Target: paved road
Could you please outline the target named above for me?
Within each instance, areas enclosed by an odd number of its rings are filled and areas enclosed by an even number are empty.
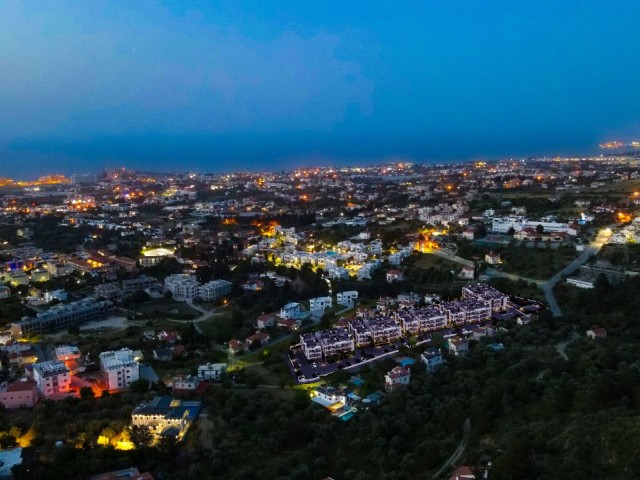
[[[584,250],[582,254],[563,269],[555,274],[547,280],[538,280],[496,270],[490,267],[485,271],[491,276],[497,276],[507,278],[515,281],[524,280],[530,283],[534,283],[544,291],[546,301],[553,316],[558,317],[562,315],[562,312],[553,293],[553,289],[556,284],[565,277],[573,273],[581,266],[588,261],[591,256],[597,255],[601,248],[607,243],[608,239],[612,233],[609,226],[600,230],[595,240],[588,246]]]
[[[562,270],[546,281],[543,287],[545,298],[554,317],[558,317],[562,315],[561,310],[557,302],[553,292],[553,288],[557,282],[561,280],[564,276],[569,275],[577,270],[581,266],[588,261],[590,257],[598,254],[600,250],[607,242],[612,233],[610,226],[600,230],[595,240],[590,245],[586,247],[583,253],[575,260]]]
[[[440,469],[430,478],[435,479],[440,478],[443,472],[457,462],[463,454],[466,448],[469,439],[471,424],[470,418],[467,418],[464,423],[463,428],[463,436],[460,443],[454,452]]]

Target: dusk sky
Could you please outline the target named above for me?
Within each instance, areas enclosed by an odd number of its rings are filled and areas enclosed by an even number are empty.
[[[428,162],[550,154],[596,153],[599,141],[640,139],[640,3],[636,1],[365,1],[257,1],[227,2],[26,2],[0,1],[0,176],[27,178],[46,173],[88,172],[116,166],[150,170],[195,170],[203,172],[289,168],[297,165],[357,164],[401,159]]]

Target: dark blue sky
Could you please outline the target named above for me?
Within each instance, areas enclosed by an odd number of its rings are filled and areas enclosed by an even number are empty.
[[[30,177],[49,172],[95,171],[108,166],[127,166],[140,169],[217,171],[231,169],[275,169],[300,165],[357,163],[401,159],[434,161],[548,154],[597,152],[596,143],[610,139],[630,140],[640,137],[640,2],[634,1],[406,1],[365,1],[111,2],[0,2],[0,176]]]

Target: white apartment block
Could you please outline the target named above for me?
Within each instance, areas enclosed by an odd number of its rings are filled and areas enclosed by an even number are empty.
[[[333,280],[341,280],[348,279],[349,277],[349,271],[346,269],[342,267],[337,267],[327,270],[327,272],[326,272],[329,278]]]
[[[490,302],[492,310],[497,310],[508,306],[508,296],[499,291],[494,288],[482,283],[478,283],[462,287],[462,297],[465,299],[473,299]]]
[[[317,337],[315,332],[305,334],[301,335],[300,340],[301,349],[308,361],[322,360],[322,345]]]
[[[199,285],[195,276],[196,275],[184,274],[172,274],[164,279],[164,290],[172,293],[174,298],[189,300],[198,296],[198,289]]]
[[[440,349],[432,349],[424,352],[421,356],[421,361],[426,365],[427,372],[431,373],[432,372],[445,362],[444,358]]]
[[[490,318],[492,313],[491,302],[489,301],[481,301],[473,299],[465,299],[461,301],[446,302],[443,306],[444,312],[446,313],[448,322],[451,325],[458,326],[467,323],[475,323]]]
[[[368,327],[372,335],[372,339],[375,344],[390,343],[399,339],[402,337],[402,333],[400,325],[394,320],[390,318],[381,318],[377,319],[371,319],[367,321]]]
[[[71,378],[70,372],[67,366],[62,361],[54,360],[45,362],[34,364],[33,369],[33,376],[39,390],[45,398],[50,398],[56,394],[61,393],[68,392],[70,388]]]
[[[188,375],[188,376],[175,377],[173,381],[173,389],[176,390],[192,391],[196,389],[200,383],[201,380],[197,377]]]
[[[365,345],[369,345],[373,341],[371,332],[368,327],[364,319],[356,319],[349,324],[349,330],[352,335],[354,339],[355,344],[361,346]]]
[[[222,377],[226,371],[226,363],[215,363],[213,364],[209,363],[207,364],[198,366],[197,375],[199,379],[203,380],[207,380],[220,381]]]
[[[447,315],[438,307],[429,305],[421,308],[413,308],[402,310],[396,312],[396,319],[401,325],[403,332],[411,334],[417,334],[424,332],[437,330],[445,328],[447,324]]]
[[[139,379],[139,364],[134,358],[133,351],[129,349],[123,349],[116,351],[111,351],[103,352],[99,355],[101,368],[104,373],[108,383],[109,390],[116,390],[128,388],[131,383]]]
[[[356,305],[358,301],[358,291],[344,291],[346,292],[341,292],[337,294],[337,304],[343,306],[348,307],[352,307]]]
[[[310,306],[310,311],[319,310],[324,310],[332,307],[333,303],[332,297],[327,296],[325,297],[321,297],[313,298],[309,300]]]
[[[294,302],[285,305],[281,308],[280,315],[283,319],[295,319],[300,315],[301,311],[301,304]]]
[[[328,358],[341,353],[354,352],[354,340],[345,329],[336,329],[326,330],[320,333],[320,339],[323,355]]]
[[[223,280],[213,280],[198,287],[197,292],[197,297],[201,298],[204,301],[214,301],[225,295],[230,294],[233,285],[231,282]]]
[[[328,358],[343,353],[349,353],[354,351],[354,340],[346,329],[339,328],[301,334],[301,348],[307,359],[313,361],[323,358]]]
[[[393,318],[387,317],[375,317],[373,318],[359,319],[352,321],[349,325],[350,331],[354,338],[356,344],[359,345],[390,343],[399,339],[402,337],[402,330],[400,325]]]
[[[512,227],[516,232],[528,228],[536,229],[537,225],[541,225],[546,233],[564,232],[570,235],[574,236],[578,233],[571,225],[564,223],[552,222],[546,221],[528,220],[522,216],[516,215],[517,216],[497,217],[492,218],[492,232],[506,234]]]

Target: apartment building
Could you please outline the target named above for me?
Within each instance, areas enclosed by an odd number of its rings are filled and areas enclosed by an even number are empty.
[[[320,331],[308,333],[301,336],[301,348],[307,359],[311,361],[318,360],[324,357],[328,359],[336,355],[344,353],[349,353],[354,351],[354,340],[346,329],[338,328]]]
[[[447,324],[447,316],[439,306],[429,305],[424,307],[414,307],[396,312],[395,317],[400,324],[403,332],[411,334],[418,334],[422,332],[432,331],[445,328]]]
[[[400,326],[394,319],[387,317],[379,317],[366,320],[369,329],[371,333],[372,339],[374,344],[390,343],[399,339],[402,337],[402,331]]]
[[[322,352],[322,346],[317,334],[318,332],[309,332],[311,333],[301,334],[300,341],[301,349],[308,361],[314,361],[321,360],[323,355]]]
[[[463,325],[466,323],[475,323],[491,317],[492,311],[490,301],[471,299],[464,299],[460,301],[454,301],[443,304],[443,310],[447,316],[448,324],[456,326]]]
[[[140,404],[132,411],[132,426],[146,426],[154,437],[165,436],[170,436],[175,438],[179,441],[183,439],[192,423],[196,420],[200,412],[201,406],[201,401],[194,401],[178,400],[168,396],[156,397],[147,404]]]
[[[131,383],[139,379],[139,364],[134,358],[133,351],[129,349],[120,349],[122,350],[102,352],[99,356],[101,369],[107,380],[109,390],[118,390],[128,388]]]
[[[482,283],[478,283],[469,285],[462,288],[462,297],[465,299],[475,299],[481,301],[486,301],[490,302],[490,305],[493,310],[498,310],[508,306],[508,296],[494,288]]]
[[[112,302],[105,300],[84,299],[79,301],[68,304],[55,306],[44,312],[39,312],[35,318],[23,317],[20,321],[11,323],[11,330],[13,338],[18,338],[34,334],[43,333],[57,329],[68,328],[88,321],[97,320],[105,317],[112,313],[114,307]]]
[[[226,371],[226,363],[206,363],[208,364],[198,366],[197,375],[200,380],[207,380],[220,381],[222,377]]]
[[[144,275],[142,275],[136,278],[123,280],[121,284],[121,288],[124,294],[131,294],[137,291],[144,290],[156,287],[159,285],[157,280],[155,278]]]
[[[319,310],[324,310],[332,307],[333,303],[332,297],[328,296],[322,297],[313,298],[309,300],[310,305],[309,309],[310,311]]]
[[[431,349],[424,352],[421,356],[421,360],[425,365],[427,372],[431,373],[437,369],[441,365],[446,362],[445,361],[442,351],[438,348],[439,349]]]
[[[71,378],[70,371],[63,361],[55,360],[33,364],[33,378],[37,385],[38,389],[45,398],[50,398],[57,394],[68,392],[70,388]]]
[[[212,280],[198,287],[197,292],[197,296],[204,301],[209,302],[214,301],[230,293],[233,285],[231,282],[223,280]]]
[[[322,347],[322,351],[325,358],[329,358],[337,354],[352,352],[354,351],[354,340],[345,329],[336,328],[336,329],[327,330],[320,332],[320,342]]]
[[[198,290],[199,284],[195,276],[190,274],[172,274],[164,279],[164,291],[170,291],[175,299],[179,299],[190,300],[198,296]]]
[[[280,315],[283,319],[295,319],[300,315],[301,311],[301,304],[294,302],[292,302],[285,305],[281,308]]]
[[[346,292],[341,292],[337,294],[337,304],[343,306],[348,307],[352,307],[356,305],[358,301],[358,291],[344,291]]]
[[[362,319],[357,319],[350,322],[348,327],[350,332],[354,339],[355,344],[359,346],[366,346],[370,345],[373,341],[372,333],[369,329],[365,318],[360,318]]]
[[[0,402],[6,409],[27,408],[31,408],[35,406],[39,399],[38,387],[36,381],[26,380],[18,380],[7,385],[7,384],[0,385]]]

